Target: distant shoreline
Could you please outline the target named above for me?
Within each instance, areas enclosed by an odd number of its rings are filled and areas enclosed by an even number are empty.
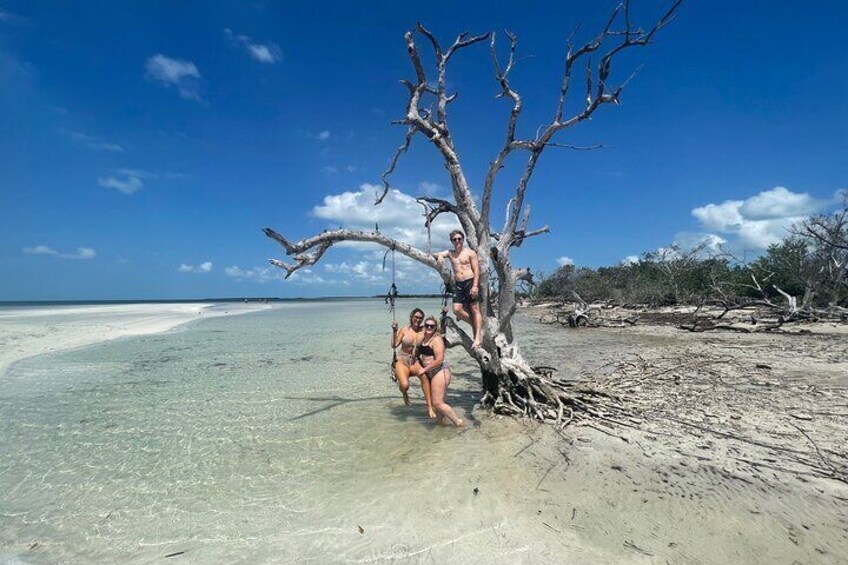
[[[228,303],[275,303],[298,302],[322,302],[385,299],[387,295],[373,295],[371,296],[339,296],[317,297],[242,297],[166,299],[126,299],[104,300],[40,300],[0,301],[0,308],[9,307],[69,306],[104,305],[177,304],[192,304],[201,303],[205,304]],[[442,298],[443,294],[398,294],[397,299]]]
[[[269,303],[288,302],[321,301],[368,300],[375,298],[383,298],[383,296],[376,297],[358,296],[347,296],[343,297],[300,297],[290,298],[268,297],[237,297],[185,299],[126,299],[104,300],[33,300],[11,301],[0,301],[0,308],[6,307],[39,306],[62,306],[107,305],[172,304],[190,304],[201,303],[205,304],[228,303]]]

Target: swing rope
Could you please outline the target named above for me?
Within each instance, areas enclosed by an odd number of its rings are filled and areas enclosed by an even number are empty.
[[[393,329],[397,321],[396,316],[395,301],[399,295],[396,283],[395,247],[393,244],[391,248],[392,262],[392,284],[385,298],[385,303],[389,305],[389,309],[392,315]],[[396,374],[397,352],[394,346],[394,341],[395,335],[393,330],[392,343],[392,359],[390,369],[390,374],[392,381],[397,382]],[[384,255],[383,264],[383,268],[385,271],[385,263],[386,255]]]
[[[446,333],[447,320],[448,316],[449,306],[448,308],[449,301],[452,296],[451,290],[449,285],[446,282],[443,286],[442,297],[442,306],[440,320],[440,330],[443,335]]]

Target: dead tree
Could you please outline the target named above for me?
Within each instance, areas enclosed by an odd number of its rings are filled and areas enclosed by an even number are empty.
[[[517,36],[505,31],[509,46],[504,61],[496,46],[496,33],[478,35],[460,34],[446,49],[428,29],[419,24],[404,36],[415,79],[401,81],[408,93],[405,116],[395,123],[406,127],[406,136],[382,177],[382,193],[377,195],[378,205],[390,190],[390,176],[416,136],[425,138],[439,154],[448,173],[453,193],[452,201],[426,197],[418,200],[428,205],[426,225],[442,213],[456,216],[466,235],[467,244],[478,253],[480,272],[480,298],[484,324],[481,347],[472,347],[472,338],[453,321],[449,320],[449,345],[460,345],[476,360],[482,373],[484,389],[483,403],[501,412],[566,423],[576,398],[568,385],[555,379],[549,371],[535,371],[521,354],[511,325],[517,307],[515,288],[527,270],[514,268],[509,257],[512,249],[521,246],[526,239],[549,231],[548,227],[529,229],[530,206],[525,202],[527,189],[539,160],[548,147],[580,148],[555,142],[555,135],[589,119],[602,106],[617,105],[629,78],[614,86],[610,79],[614,61],[621,53],[650,44],[657,33],[673,20],[682,0],[674,0],[665,13],[647,31],[632,24],[629,0],[625,0],[614,9],[602,30],[586,43],[576,46],[573,32],[568,41],[560,92],[550,122],[537,129],[535,137],[518,137],[523,99],[510,81],[516,63]],[[482,184],[480,206],[475,200],[453,138],[448,119],[450,106],[458,94],[448,92],[448,65],[460,51],[487,41],[500,97],[511,105],[502,146],[491,162]],[[293,263],[270,259],[271,264],[283,268],[288,276],[303,267],[316,264],[330,247],[342,241],[366,241],[392,249],[439,272],[447,284],[452,275],[428,253],[378,232],[336,229],[293,242],[268,227],[264,234],[280,243]],[[495,232],[492,222],[496,214],[491,208],[496,181],[508,158],[519,153],[526,157],[523,171],[508,203],[503,226]],[[418,40],[433,51],[435,75],[428,75]],[[572,115],[566,111],[566,101],[576,88],[583,101]]]
[[[831,310],[845,310],[839,306],[848,289],[848,194],[844,194],[842,208],[831,215],[824,214],[812,217],[807,219],[793,229],[794,234],[812,241],[816,249],[817,258],[820,266],[820,285],[828,300],[828,305]]]

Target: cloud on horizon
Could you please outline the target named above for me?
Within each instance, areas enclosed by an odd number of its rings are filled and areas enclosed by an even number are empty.
[[[274,281],[280,281],[285,280],[286,273],[283,269],[276,267],[255,267],[248,269],[243,269],[237,266],[232,266],[224,269],[226,275],[238,281],[248,281],[262,284]],[[329,280],[314,273],[311,268],[303,268],[292,274],[288,281],[301,285],[310,285],[314,284],[347,286],[351,283],[345,280]]]
[[[790,228],[807,217],[825,209],[831,203],[811,197],[808,193],[795,193],[784,187],[780,186],[761,192],[745,200],[728,200],[718,204],[709,204],[693,209],[691,213],[705,229],[718,233],[698,234],[702,236],[713,236],[728,241],[716,234],[723,234],[731,237],[730,245],[740,244],[745,248],[763,250],[785,238]]]
[[[94,259],[97,255],[96,251],[92,248],[86,247],[78,247],[74,253],[66,253],[60,252],[46,245],[39,245],[31,247],[26,247],[22,249],[22,253],[33,255],[42,255],[51,256],[63,259],[80,260],[87,260]]]
[[[200,94],[200,87],[201,75],[194,62],[177,59],[173,59],[161,54],[157,54],[147,59],[145,63],[146,76],[166,87],[176,89],[182,98],[197,101],[203,100]]]
[[[574,260],[571,258],[566,256],[562,256],[557,259],[557,262],[559,266],[575,265],[574,264]]]

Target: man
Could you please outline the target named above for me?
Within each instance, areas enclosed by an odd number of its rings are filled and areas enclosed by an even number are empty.
[[[479,270],[478,257],[475,251],[464,247],[464,233],[459,230],[455,230],[450,233],[450,240],[453,246],[453,250],[448,250],[434,254],[440,265],[446,256],[450,259],[453,270],[455,285],[453,296],[454,302],[454,312],[457,318],[470,324],[473,329],[473,346],[478,347],[481,341],[482,327],[482,317],[479,307]]]

